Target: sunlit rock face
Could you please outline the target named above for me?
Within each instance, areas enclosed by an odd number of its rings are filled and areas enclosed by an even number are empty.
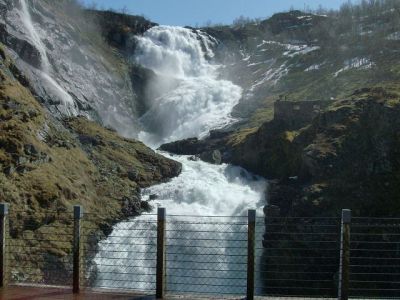
[[[97,16],[93,16],[64,1],[0,0],[0,41],[7,46],[18,66],[28,77],[32,88],[37,96],[55,116],[84,115],[102,122],[106,125],[114,127],[121,133],[127,136],[134,136],[137,129],[135,122],[137,115],[136,103],[137,97],[132,87],[129,75],[129,68],[124,59],[108,46],[101,35],[101,31],[96,24]]]

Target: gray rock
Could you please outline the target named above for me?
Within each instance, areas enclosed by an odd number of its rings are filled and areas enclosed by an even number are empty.
[[[200,154],[200,159],[206,162],[214,164],[221,164],[222,162],[222,156],[220,151],[218,150],[211,150],[213,151],[204,152]]]
[[[139,176],[139,172],[137,170],[133,169],[132,169],[128,171],[127,176],[128,174],[128,179],[132,181],[136,181],[137,180]]]

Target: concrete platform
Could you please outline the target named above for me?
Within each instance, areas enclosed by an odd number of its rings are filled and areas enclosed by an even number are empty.
[[[0,300],[84,300],[154,300],[156,296],[125,291],[103,290],[84,290],[78,295],[73,295],[71,288],[60,287],[28,286],[10,286],[0,290]],[[243,300],[244,297],[215,296],[209,297],[211,296],[176,295],[167,295],[165,300],[218,300],[222,299],[237,300]],[[315,298],[283,297],[255,297],[256,300],[288,300],[311,299],[317,299]]]

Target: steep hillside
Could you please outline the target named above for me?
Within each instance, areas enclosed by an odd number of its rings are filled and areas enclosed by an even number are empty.
[[[94,215],[90,227],[99,239],[110,231],[111,226],[120,220],[149,209],[150,205],[140,199],[140,189],[166,180],[179,174],[181,168],[180,164],[157,154],[140,142],[120,137],[115,131],[105,128],[83,117],[56,118],[42,107],[31,92],[28,81],[21,73],[0,44],[0,201],[10,203],[11,207],[10,243],[18,250],[12,253],[11,261],[29,255],[27,246],[34,247],[45,259],[38,261],[28,260],[32,265],[20,266],[32,269],[33,273],[27,275],[26,281],[35,280],[52,282],[53,273],[42,273],[42,264],[51,261],[67,271],[67,258],[72,249],[59,239],[60,227],[68,228],[71,222],[73,204],[82,204],[87,212]],[[24,270],[15,269],[12,274],[25,274]],[[54,241],[52,247],[48,247],[49,240]],[[26,83],[24,87],[20,82]]]
[[[244,88],[244,97],[234,111],[234,115],[243,121],[237,125],[243,127],[258,127],[264,122],[272,119],[273,102],[281,97],[293,101],[341,99],[352,93],[355,89],[385,82],[397,82],[400,78],[398,62],[399,58],[400,6],[399,1],[387,1],[375,1],[371,4],[355,5],[344,5],[339,12],[326,12],[322,15],[295,11],[277,14],[266,21],[208,28],[204,29],[219,40],[217,59],[224,63],[225,76]]]
[[[83,115],[116,129],[125,136],[134,137],[140,126],[137,121],[142,100],[139,80],[145,80],[140,69],[136,72],[135,67],[129,62],[134,46],[134,34],[139,34],[155,24],[139,17],[128,16],[110,12],[85,11],[73,1],[28,1],[0,0],[0,10],[2,17],[0,21],[0,40],[9,51],[17,66],[31,82],[31,86],[42,103],[56,116],[71,115],[69,116]]]

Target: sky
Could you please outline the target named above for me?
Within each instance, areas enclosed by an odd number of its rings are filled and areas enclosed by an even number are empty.
[[[270,16],[274,13],[289,10],[291,7],[303,10],[306,6],[316,10],[320,5],[325,8],[332,9],[336,9],[349,0],[82,0],[86,5],[96,4],[98,8],[105,9],[112,8],[117,10],[126,7],[129,13],[137,15],[143,15],[153,21],[162,25],[195,26],[201,26],[211,22],[213,24],[231,24],[237,17],[242,16],[253,18],[265,18]]]

